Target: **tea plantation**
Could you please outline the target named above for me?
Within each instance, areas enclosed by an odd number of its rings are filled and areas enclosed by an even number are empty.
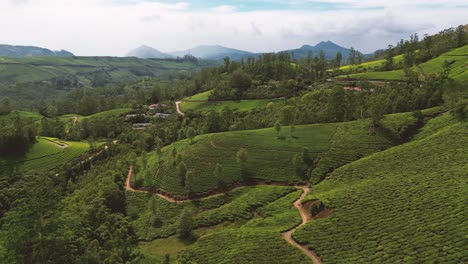
[[[333,212],[331,217],[310,222],[294,234],[295,239],[313,249],[319,254],[324,263],[466,263],[468,254],[466,237],[468,224],[465,205],[468,194],[467,162],[468,127],[466,122],[454,121],[448,113],[440,117],[430,120],[413,141],[372,155],[339,168],[324,181],[313,188],[307,199],[321,199]]]
[[[160,158],[157,153],[152,153],[140,159],[135,169],[136,174],[132,179],[134,183],[179,196],[187,195],[187,189],[182,183],[180,177],[177,173],[176,159],[173,154],[181,155],[181,159],[186,165],[188,171],[193,171],[194,179],[191,189],[192,193],[206,193],[212,190],[218,189],[218,180],[214,175],[216,164],[221,164],[224,168],[222,179],[225,185],[251,180],[273,181],[287,183],[303,183],[307,181],[308,176],[297,175],[292,160],[295,155],[302,153],[304,147],[308,147],[311,158],[316,160],[316,165],[310,176],[313,183],[317,182],[334,169],[359,158],[384,149],[399,143],[399,134],[404,132],[408,125],[417,122],[410,113],[387,116],[384,124],[388,127],[386,131],[375,135],[368,135],[368,120],[362,120],[350,122],[296,126],[293,136],[289,136],[282,140],[278,138],[277,133],[273,128],[245,131],[219,133],[202,135],[195,137],[192,143],[188,140],[182,140],[164,148]],[[245,148],[249,154],[242,174],[240,165],[236,160],[236,154],[240,148]]]

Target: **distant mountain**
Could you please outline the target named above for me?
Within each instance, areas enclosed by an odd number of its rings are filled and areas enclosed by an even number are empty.
[[[255,56],[260,54],[258,54],[246,51],[229,48],[218,45],[201,45],[203,46],[198,46],[192,49],[181,51],[171,52],[170,54],[176,57],[182,57],[187,54],[190,54],[195,57],[204,59],[213,60],[221,60],[227,56],[231,58],[231,60],[239,60],[242,58],[246,58],[250,56]]]
[[[256,57],[264,53],[255,53],[247,51],[230,48],[218,45],[202,45],[191,49],[179,51],[164,53],[147,46],[142,46],[130,52],[127,56],[132,56],[140,58],[159,58],[182,57],[188,54],[198,58],[217,61],[222,60],[225,56],[230,57],[231,60],[236,60],[245,59],[249,57]],[[304,45],[297,49],[293,49],[280,51],[290,53],[294,59],[306,58],[311,53],[316,57],[323,50],[327,59],[334,59],[339,50],[342,54],[343,61],[345,61],[349,58],[350,49],[340,46],[330,41],[323,41],[314,46]]]
[[[144,45],[141,46],[129,52],[126,56],[131,57],[144,58],[142,59],[153,58],[164,59],[174,57],[169,54],[165,53],[164,53],[158,50],[148,46]]]
[[[14,58],[27,57],[70,57],[75,55],[65,50],[58,51],[54,51],[47,49],[38,47],[30,46],[16,46],[12,45],[0,44],[0,57],[10,57]]]
[[[282,51],[287,52],[291,54],[293,58],[298,59],[307,57],[310,52],[314,56],[318,56],[321,50],[324,52],[327,59],[331,59],[335,58],[337,52],[341,52],[343,61],[345,61],[349,58],[350,49],[345,48],[334,43],[330,41],[323,41],[314,46],[308,45],[303,45],[301,48]]]

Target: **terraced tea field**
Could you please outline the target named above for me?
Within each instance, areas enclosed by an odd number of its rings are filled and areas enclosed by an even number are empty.
[[[210,111],[214,111],[221,112],[225,108],[236,109],[242,112],[249,111],[255,108],[259,108],[264,107],[271,103],[279,104],[284,103],[284,99],[266,99],[250,100],[228,101],[208,101],[208,97],[211,93],[211,91],[207,91],[193,96],[184,98],[181,100],[180,107],[181,111],[184,112],[191,110],[206,113]]]
[[[313,188],[307,199],[319,199],[331,208],[333,216],[311,222],[294,234],[295,238],[317,252],[325,263],[463,263],[467,261],[466,238],[468,224],[465,212],[466,197],[468,197],[468,187],[467,166],[468,127],[466,122],[455,122],[447,115],[430,120],[413,141],[372,155],[338,169],[324,181]],[[449,126],[440,127],[441,122]]]
[[[38,136],[37,141],[32,147],[24,156],[8,157],[0,159],[0,164],[3,170],[4,169],[15,167],[19,170],[27,170],[46,171],[62,165],[86,153],[89,149],[89,144],[85,142],[81,142],[63,141],[51,138],[39,137]]]

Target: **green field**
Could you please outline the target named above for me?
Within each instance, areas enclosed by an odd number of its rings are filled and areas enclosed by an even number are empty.
[[[84,142],[63,141],[51,138],[42,137],[38,137],[36,142],[26,154],[20,156],[10,157],[0,159],[1,168],[5,169],[14,167],[21,171],[25,170],[46,171],[60,166],[86,153],[89,149],[89,144]],[[69,147],[61,148],[52,143],[54,142],[61,144],[65,143]]]
[[[385,59],[381,59],[381,60],[372,61],[359,64],[355,65],[349,65],[341,66],[338,70],[345,72],[355,72],[367,70],[365,71],[371,71],[377,69],[378,69],[383,66],[386,60]],[[402,62],[403,60],[403,55],[398,55],[393,57],[394,63],[397,64]]]
[[[49,80],[56,77],[63,77],[68,78],[71,76],[76,76],[83,85],[90,85],[96,74],[104,74],[109,77],[114,81],[127,80],[137,80],[144,76],[159,76],[170,71],[189,71],[200,67],[190,62],[179,62],[167,60],[128,58],[108,57],[31,57],[29,58],[0,58],[0,79],[2,83],[17,83]]]
[[[305,182],[303,176],[296,175],[292,160],[295,155],[302,153],[303,147],[309,148],[310,155],[318,160],[316,165],[310,176],[313,183],[317,182],[330,171],[354,160],[389,147],[399,142],[399,134],[402,133],[416,121],[410,113],[387,116],[385,123],[389,131],[372,136],[367,133],[368,121],[364,120],[342,123],[319,124],[296,126],[294,133],[290,134],[289,127],[284,127],[281,132],[285,139],[279,139],[276,132],[273,128],[245,131],[228,132],[202,135],[195,137],[193,145],[189,140],[183,140],[163,148],[160,165],[158,155],[153,152],[139,160],[135,169],[136,174],[131,180],[142,181],[145,186],[179,195],[187,195],[187,190],[182,185],[176,173],[175,162],[171,155],[174,148],[180,154],[188,169],[194,173],[195,179],[192,188],[192,193],[204,193],[217,188],[218,182],[212,174],[217,163],[221,164],[224,168],[223,182],[228,185],[232,183],[243,181],[240,166],[236,161],[236,153],[241,148],[246,148],[248,155],[244,177],[251,179],[288,182]],[[143,159],[147,165],[143,167]]]
[[[66,123],[68,122],[72,122],[75,116],[78,117],[78,121],[82,121],[86,119],[101,118],[109,118],[113,117],[122,116],[134,110],[131,108],[120,108],[118,109],[114,109],[101,112],[91,115],[87,116],[83,116],[75,114],[69,114],[58,117],[61,121]]]
[[[179,256],[200,263],[248,263],[259,259],[277,262],[281,258],[280,263],[308,263],[306,257],[298,250],[288,244],[281,236],[281,232],[291,228],[300,222],[300,216],[296,209],[292,206],[292,202],[300,195],[301,191],[294,191],[291,187],[271,186],[253,186],[230,192],[215,198],[196,200],[178,205],[172,204],[158,197],[140,193],[127,192],[130,215],[139,215],[134,223],[137,233],[143,239],[160,238],[149,242],[140,243],[140,249],[145,254],[146,260],[140,263],[153,263],[150,261],[162,261],[165,254],[169,254],[172,264]],[[197,241],[182,241],[174,235],[178,215],[187,206],[191,208],[195,215],[193,219],[195,228],[194,234],[198,237]],[[155,201],[156,215],[160,217],[161,224],[156,227],[150,225],[151,210],[148,206],[148,201],[152,199]],[[167,231],[161,234],[161,230]],[[223,250],[217,250],[221,246]]]
[[[467,162],[468,127],[466,122],[457,122],[450,118],[449,114],[430,120],[412,142],[388,149],[342,167],[337,170],[324,181],[313,188],[307,199],[321,199],[332,211],[331,217],[310,222],[293,235],[296,239],[314,249],[321,257],[324,263],[464,263],[468,260],[466,237],[468,224],[466,216],[466,198],[468,194]]]
[[[267,99],[249,100],[227,101],[208,101],[208,98],[212,91],[207,91],[192,96],[183,98],[180,107],[183,112],[191,110],[196,111],[200,111],[205,113],[210,111],[214,111],[221,112],[225,108],[236,109],[243,112],[253,110],[251,109],[264,107],[271,103],[284,103],[285,99]]]
[[[443,54],[436,58],[430,60],[419,65],[419,66],[427,77],[432,74],[437,74],[442,73],[445,60],[451,63],[449,76],[455,80],[462,83],[468,81],[468,72],[466,69],[468,61],[468,45],[467,45]],[[345,75],[340,76],[336,78],[364,79],[387,80],[405,80],[404,70],[392,70],[394,71],[376,72],[368,72]],[[425,76],[420,73],[419,79],[424,80]],[[419,70],[415,67],[413,67],[414,72]]]

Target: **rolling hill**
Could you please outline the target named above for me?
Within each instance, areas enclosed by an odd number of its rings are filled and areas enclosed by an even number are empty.
[[[64,50],[58,51],[52,51],[48,49],[38,47],[30,46],[16,46],[12,45],[0,44],[0,57],[10,57],[14,58],[29,57],[70,57],[74,56],[72,53]]]
[[[464,46],[445,53],[444,53],[437,57],[413,67],[412,70],[419,73],[419,79],[423,80],[428,76],[432,74],[438,74],[442,72],[444,63],[448,61],[450,71],[448,76],[459,82],[466,82],[468,79],[468,71],[466,71],[468,60],[468,45]],[[379,80],[405,80],[405,75],[404,71],[400,69],[401,70],[385,71],[373,71],[344,75],[337,77],[338,78],[362,79]],[[357,68],[361,67],[370,69],[371,67],[380,65],[384,62],[381,60],[379,61],[366,63],[356,66]],[[401,55],[396,57],[400,62],[402,58]]]
[[[126,56],[131,57],[135,57],[145,59],[153,58],[160,59],[173,58],[173,56],[162,52],[149,46],[143,45],[126,54]]]
[[[218,45],[201,45],[203,46],[198,46],[188,50],[178,51],[168,53],[175,57],[182,57],[187,54],[189,54],[199,58],[211,60],[222,60],[225,56],[229,57],[233,60],[240,60],[241,58],[245,58],[255,56],[259,54],[246,51],[230,48],[225,47]]]
[[[325,54],[325,58],[330,60],[335,58],[337,52],[342,52],[342,61],[347,61],[348,57],[349,57],[350,49],[340,46],[330,41],[322,41],[314,46],[308,45],[303,45],[301,48],[282,51],[282,52],[286,52],[291,54],[292,58],[297,59],[306,58],[310,52],[316,57],[322,50]]]

